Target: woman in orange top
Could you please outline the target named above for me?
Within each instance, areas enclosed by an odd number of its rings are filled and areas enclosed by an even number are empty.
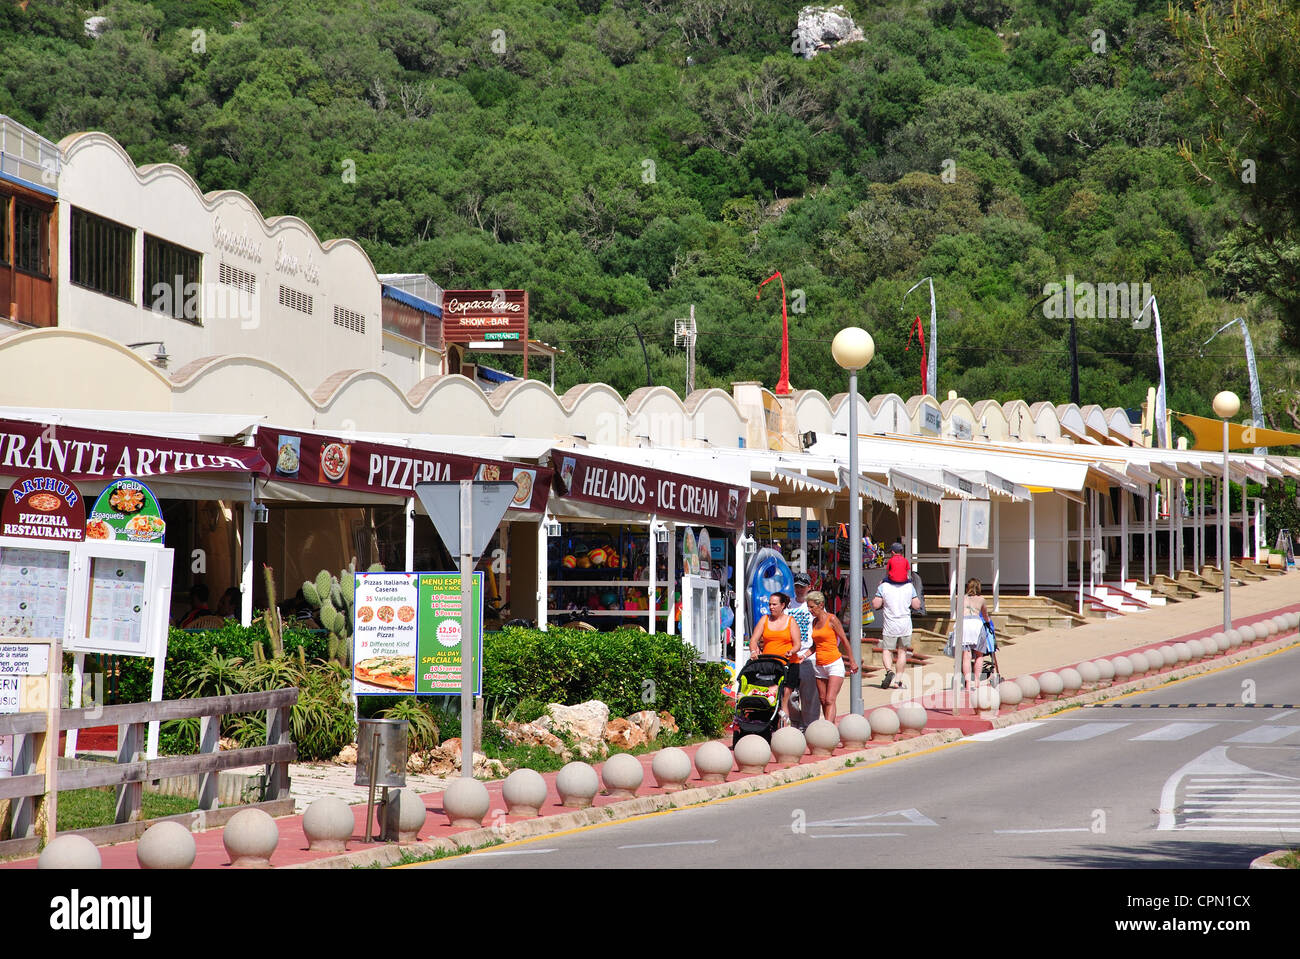
[[[790,598],[782,592],[774,592],[769,597],[769,614],[755,625],[750,641],[751,656],[764,655],[780,656],[788,660],[787,674],[782,693],[781,712],[782,725],[788,724],[788,705],[792,689],[798,687],[800,664],[799,654],[802,644],[802,636],[796,621],[785,613]]]
[[[814,670],[824,718],[834,723],[836,714],[836,700],[846,674],[857,673],[858,667],[854,661],[849,643],[839,620],[826,611],[824,595],[819,590],[807,593],[806,602],[814,620],[811,633],[814,643],[815,666]]]

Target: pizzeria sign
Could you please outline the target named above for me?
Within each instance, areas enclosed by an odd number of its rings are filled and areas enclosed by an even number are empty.
[[[77,488],[70,479],[54,473],[34,472],[19,476],[6,495],[0,514],[0,535],[66,542],[78,542],[84,539],[86,523],[85,504]]]

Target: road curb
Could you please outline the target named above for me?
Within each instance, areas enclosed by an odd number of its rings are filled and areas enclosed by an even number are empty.
[[[1278,850],[1264,855],[1257,858],[1251,862],[1248,868],[1253,869],[1276,869],[1281,870],[1289,868],[1277,864],[1282,858],[1290,854],[1293,850]]]
[[[966,738],[959,728],[951,727],[866,749],[718,784],[702,785],[674,793],[642,797],[546,817],[467,831],[448,838],[438,838],[400,845],[394,844],[281,868],[292,869],[340,869],[391,866],[452,851],[469,852],[495,845],[529,840],[601,824],[621,821],[772,789],[853,768],[866,760],[873,762],[919,752]],[[1118,685],[1097,688],[1065,699],[1054,700],[987,719],[994,728],[1005,728],[1067,710],[1154,689],[1172,682],[1233,666],[1300,644],[1300,634],[1291,634],[1271,642]],[[1250,868],[1283,868],[1270,863],[1288,852],[1284,850],[1256,860]]]

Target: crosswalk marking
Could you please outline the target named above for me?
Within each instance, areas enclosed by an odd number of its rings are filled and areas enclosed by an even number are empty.
[[[1190,723],[1184,722],[1170,724],[1132,738],[1130,741],[1139,742],[1159,741],[1164,742],[1176,741],[1187,738],[1214,727],[1218,723]]]
[[[1085,741],[1111,732],[1130,725],[1126,722],[1094,722],[1092,723],[1083,723],[1073,728],[1045,737],[1041,741],[1045,742],[1058,741]]]
[[[1260,771],[1228,758],[1229,746],[1225,743],[1202,754],[1177,771],[1165,782],[1160,799],[1158,830],[1241,831],[1277,831],[1278,827],[1300,828],[1300,778]],[[1277,727],[1255,727],[1250,733]],[[1183,796],[1181,804],[1176,801],[1180,788]],[[1249,738],[1246,742],[1257,742],[1259,738]]]
[[[1260,726],[1249,729],[1227,740],[1228,743],[1256,743],[1261,744],[1277,742],[1300,730],[1300,726],[1285,726]]]
[[[1034,728],[1044,724],[1040,722],[1028,722],[1026,723],[986,731],[964,738],[964,742],[985,742],[998,740]]]

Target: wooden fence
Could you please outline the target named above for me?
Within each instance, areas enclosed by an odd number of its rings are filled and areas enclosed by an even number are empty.
[[[257,804],[272,811],[291,812],[289,765],[298,755],[290,731],[290,711],[299,696],[297,687],[269,691],[193,699],[118,705],[99,708],[61,710],[60,731],[110,725],[118,725],[118,754],[116,762],[57,772],[55,792],[105,786],[116,786],[116,826],[77,831],[99,841],[120,841],[138,835],[144,783],[173,776],[200,775],[198,813],[180,818],[197,818],[215,826],[225,817],[216,817],[218,775],[221,770],[260,765],[265,766],[266,802]],[[45,773],[36,772],[40,738],[47,733],[44,711],[0,716],[0,736],[13,736],[13,775],[0,779],[0,800],[10,800],[8,841],[0,842],[0,855],[19,855],[36,846],[35,826],[38,802],[47,793]],[[199,752],[194,755],[162,757],[154,760],[136,759],[143,750],[148,723],[200,717]],[[218,752],[222,716],[266,710],[266,745]],[[58,749],[57,740],[45,744],[45,749]]]

